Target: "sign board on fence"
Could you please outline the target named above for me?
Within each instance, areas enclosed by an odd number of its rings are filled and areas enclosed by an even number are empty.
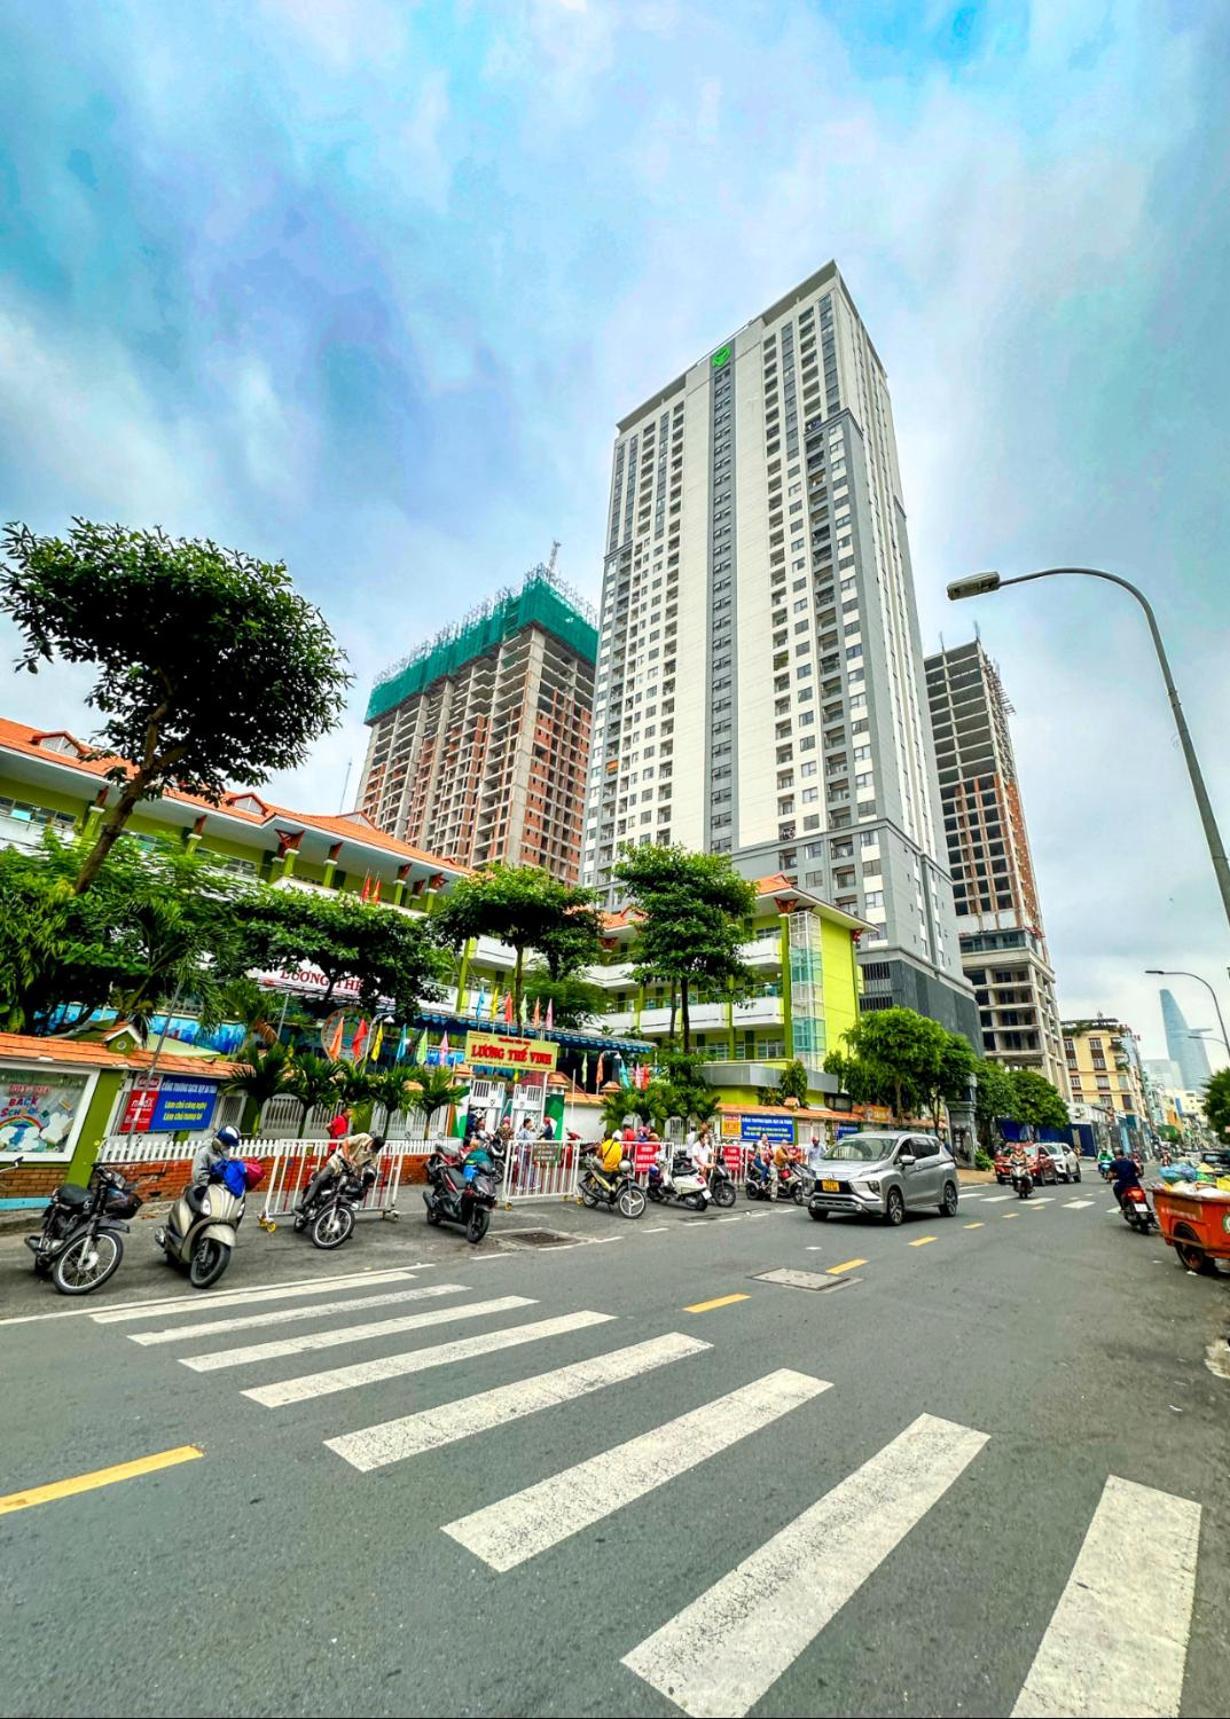
[[[147,1076],[137,1078],[127,1097],[118,1125],[118,1133],[166,1133],[207,1130],[212,1120],[218,1091],[216,1082],[196,1081],[171,1077]]]
[[[466,1034],[465,1059],[470,1066],[480,1065],[507,1069],[551,1071],[556,1068],[559,1047],[555,1042],[470,1031]]]
[[[771,1142],[793,1144],[795,1137],[795,1125],[792,1118],[746,1113],[740,1116],[740,1139],[755,1142],[763,1135]]]

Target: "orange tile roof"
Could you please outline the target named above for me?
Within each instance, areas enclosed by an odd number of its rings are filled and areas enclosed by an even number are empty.
[[[331,815],[300,812],[271,803],[254,790],[230,789],[218,805],[204,797],[177,788],[168,790],[164,797],[261,828],[280,821],[289,821],[328,834],[358,842],[456,874],[466,873],[469,868],[459,862],[442,859],[377,828],[363,813]],[[126,761],[107,756],[91,758],[50,750],[38,743],[45,739],[63,736],[87,753],[92,749],[65,730],[41,730],[0,717],[0,747],[41,761],[56,764],[100,778],[121,764],[126,771],[133,767]],[[264,810],[256,812],[237,805],[235,801],[252,796]]]
[[[117,1068],[130,1071],[148,1069],[156,1053],[150,1049],[134,1049],[114,1053],[101,1042],[0,1032],[0,1060],[27,1062],[44,1060],[90,1068]],[[158,1072],[198,1076],[206,1074],[229,1078],[237,1065],[232,1060],[216,1055],[180,1055],[164,1050],[158,1058]]]

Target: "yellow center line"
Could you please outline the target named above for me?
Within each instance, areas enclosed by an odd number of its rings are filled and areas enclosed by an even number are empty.
[[[130,1461],[0,1497],[0,1515],[18,1511],[195,1460],[203,1456],[202,1450],[192,1445],[185,1445]]]
[[[866,1258],[855,1258],[827,1268],[827,1275],[839,1275],[866,1264]]]
[[[913,1240],[908,1243],[911,1247],[919,1247],[930,1244],[939,1238],[935,1235],[928,1235]]]
[[[699,1313],[711,1310],[749,1299],[749,1295],[745,1293],[736,1293],[684,1307],[684,1310],[693,1313]]]
[[[967,1229],[975,1229],[980,1227],[984,1227],[983,1221],[969,1222],[964,1227]]]

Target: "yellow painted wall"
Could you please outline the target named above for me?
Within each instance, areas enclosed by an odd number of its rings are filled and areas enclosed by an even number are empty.
[[[858,1019],[859,1011],[854,948],[850,932],[839,923],[822,918],[821,941],[826,1041],[829,1050],[839,1049],[845,1035]]]

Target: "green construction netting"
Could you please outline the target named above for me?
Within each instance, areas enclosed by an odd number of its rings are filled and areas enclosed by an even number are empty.
[[[455,673],[467,662],[478,657],[529,625],[537,624],[592,664],[597,659],[598,635],[594,626],[547,581],[532,578],[518,591],[494,604],[490,612],[459,631],[455,637],[443,638],[425,648],[391,676],[374,686],[365,715],[368,723],[418,693],[439,677]]]

